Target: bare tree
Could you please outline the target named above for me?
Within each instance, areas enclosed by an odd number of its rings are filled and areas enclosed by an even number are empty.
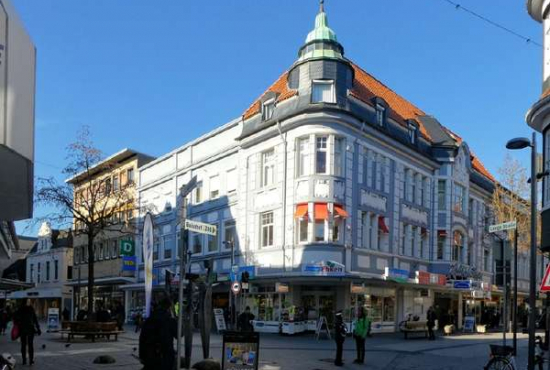
[[[87,287],[88,307],[88,317],[91,321],[93,310],[94,266],[94,243],[100,234],[107,231],[130,231],[130,227],[123,222],[123,212],[133,211],[135,205],[132,192],[125,188],[114,189],[109,175],[115,164],[103,160],[103,156],[100,150],[95,147],[91,139],[91,135],[88,127],[83,127],[78,134],[76,141],[67,146],[67,164],[61,172],[68,180],[60,182],[53,178],[39,178],[36,194],[37,203],[51,207],[55,210],[40,219],[51,221],[58,225],[64,225],[72,227],[75,238],[80,235],[86,237],[88,277]]]
[[[530,210],[529,193],[530,187],[526,170],[518,160],[506,155],[502,167],[498,169],[499,181],[496,185],[492,200],[492,206],[495,219],[495,223],[501,223],[516,220],[517,224],[518,240],[518,249],[524,251],[528,251],[530,243]],[[509,239],[513,241],[513,230],[509,230]]]

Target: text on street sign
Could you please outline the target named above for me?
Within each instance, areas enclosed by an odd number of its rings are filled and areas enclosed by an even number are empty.
[[[198,233],[211,235],[215,236],[217,233],[217,228],[216,226],[201,222],[188,220],[186,218],[185,223],[185,229]]]
[[[489,228],[489,232],[492,233],[500,231],[508,230],[512,229],[516,229],[517,223],[516,221],[509,221],[511,222],[500,223],[502,224],[490,225]]]

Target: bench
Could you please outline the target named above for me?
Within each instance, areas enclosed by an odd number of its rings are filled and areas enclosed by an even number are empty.
[[[118,341],[118,335],[124,331],[117,331],[117,322],[98,322],[76,321],[64,323],[60,332],[62,339],[64,335],[67,335],[68,343],[76,336],[82,336],[85,338],[90,338],[94,343],[96,338],[100,338],[104,337],[109,341],[112,335],[115,341]]]
[[[428,335],[428,332],[427,321],[403,321],[400,325],[399,330],[404,333],[404,334],[405,339],[408,339],[408,335],[411,333],[424,333],[427,339]]]

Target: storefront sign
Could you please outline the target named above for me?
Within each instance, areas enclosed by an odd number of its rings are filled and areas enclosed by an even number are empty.
[[[224,314],[223,309],[213,309],[215,320],[217,331],[220,332],[227,330],[226,326]]]
[[[259,344],[259,333],[251,332],[225,332],[223,336],[222,357],[222,370],[258,370]]]
[[[322,261],[316,264],[308,264],[304,265],[302,271],[304,275],[323,276],[345,276],[345,267],[344,265],[334,261]]]
[[[247,273],[248,271],[249,280],[251,280],[255,279],[255,277],[256,267],[252,265],[250,266],[238,266],[234,265],[230,273],[230,277],[231,281],[241,281],[242,273],[246,271]]]
[[[351,285],[350,290],[352,294],[365,294],[367,293],[367,289],[366,288],[363,284],[359,284],[351,283]]]
[[[471,289],[471,281],[467,280],[460,280],[458,281],[454,281],[453,285],[454,289],[467,289],[467,290]]]
[[[49,308],[48,311],[48,315],[47,330],[48,332],[55,331],[59,330],[59,308]]]
[[[416,280],[417,284],[426,285],[442,285],[442,286],[446,285],[446,276],[439,274],[430,273],[425,271],[416,271]]]
[[[452,262],[449,267],[449,271],[447,274],[447,278],[452,280],[463,279],[467,279],[482,280],[483,277],[480,271],[478,271],[476,267],[456,262]]]
[[[384,278],[387,280],[392,280],[400,282],[407,282],[409,278],[409,271],[400,269],[386,267],[385,270]]]
[[[136,257],[134,256],[123,256],[122,259],[122,271],[132,271],[132,272],[136,270]]]
[[[120,254],[123,256],[135,256],[135,245],[133,240],[121,240],[120,243]]]
[[[285,283],[276,283],[275,287],[275,291],[278,293],[288,293],[289,291],[289,285]]]

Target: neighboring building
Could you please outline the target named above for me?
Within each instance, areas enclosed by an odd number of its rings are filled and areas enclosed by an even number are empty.
[[[526,119],[528,125],[538,132],[543,134],[543,162],[545,171],[550,171],[550,17],[548,16],[550,9],[550,2],[542,0],[527,0],[527,8],[531,17],[543,25],[543,65],[542,86],[540,98],[530,109],[527,114]],[[550,251],[550,176],[543,176],[542,197],[541,224],[541,243],[540,247],[545,251]]]
[[[26,259],[26,283],[34,284],[34,288],[13,292],[7,295],[9,299],[30,299],[39,317],[46,318],[49,308],[59,308],[60,312],[65,308],[70,309],[72,305],[72,290],[64,284],[72,277],[73,245],[73,238],[71,230],[60,230],[52,229],[49,223],[43,223],[38,233],[38,239]]]
[[[25,282],[26,278],[26,258],[28,254],[37,242],[37,237],[17,236],[19,248],[13,251],[11,259],[6,261],[0,260],[0,269],[1,277],[3,278]]]
[[[130,149],[123,149],[92,167],[88,172],[77,175],[67,181],[74,186],[74,199],[78,200],[86,197],[88,187],[93,183],[102,188],[101,194],[103,198],[98,201],[98,213],[104,205],[117,208],[113,220],[114,225],[107,227],[95,238],[94,269],[95,290],[94,295],[96,301],[102,301],[107,308],[117,302],[123,302],[124,298],[121,288],[124,284],[134,283],[133,274],[123,270],[123,263],[120,253],[120,245],[123,240],[133,242],[135,230],[133,225],[133,221],[136,214],[135,205],[135,185],[137,169],[151,161],[152,157],[146,155]],[[87,299],[88,265],[87,236],[80,233],[81,226],[75,223],[74,228],[74,272],[72,280],[69,285],[74,287],[75,309],[86,309],[88,305]],[[118,197],[121,192],[125,192],[124,205]]]
[[[17,15],[14,8],[9,0],[0,0],[0,180],[0,220],[12,221],[31,218],[33,213],[34,134],[35,84],[35,73],[36,51],[32,41],[26,32],[21,21]]]
[[[249,271],[251,285],[248,293],[238,296],[239,307],[250,306],[259,321],[258,331],[278,330],[278,321],[315,320],[323,316],[331,321],[336,310],[343,309],[347,320],[351,319],[358,305],[366,306],[373,321],[373,332],[392,332],[409,313],[424,316],[429,306],[436,306],[441,325],[452,322],[461,327],[465,313],[480,317],[484,309],[498,306],[502,292],[494,287],[493,239],[485,229],[492,221],[490,209],[495,180],[461,137],[409,102],[344,56],[344,49],[329,25],[322,4],[314,28],[299,51],[298,60],[238,118],[140,168],[138,186],[141,217],[148,211],[155,215],[154,286],[163,287],[165,270],[178,271],[177,241],[181,238],[178,189],[196,175],[200,183],[189,198],[188,218],[217,226],[217,237],[189,232],[187,243],[192,255],[191,272],[202,272],[204,261],[211,260],[219,282],[229,279],[232,244],[240,271]],[[144,305],[143,266],[140,262],[137,284],[127,286],[130,309],[139,309]],[[228,308],[229,283],[222,283],[214,288],[214,306]],[[527,265],[522,270],[520,290],[526,290]]]

